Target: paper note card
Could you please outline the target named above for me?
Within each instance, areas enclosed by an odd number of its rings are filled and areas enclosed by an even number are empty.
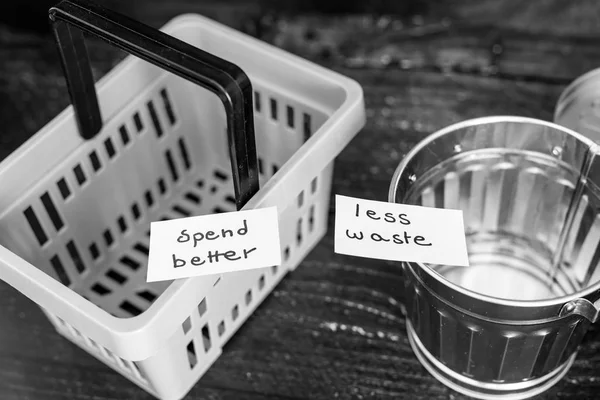
[[[462,212],[458,210],[441,209],[359,199],[337,195],[336,199],[334,252],[342,254],[378,259],[460,266],[469,266]]]
[[[278,216],[276,206],[262,209],[206,215],[151,223],[151,231],[147,281],[150,282],[224,273],[266,267],[281,264],[281,256],[278,223]]]

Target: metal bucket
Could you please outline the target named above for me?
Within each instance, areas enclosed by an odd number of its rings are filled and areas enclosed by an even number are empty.
[[[389,193],[389,202],[463,210],[470,263],[469,267],[408,263],[402,263],[405,283],[408,336],[415,354],[430,373],[447,386],[469,396],[485,399],[524,399],[543,392],[560,380],[574,361],[578,347],[590,324],[597,320],[600,294],[600,217],[598,213],[600,204],[600,149],[589,139],[573,131],[551,123],[522,117],[488,117],[455,124],[428,137],[414,148],[399,165],[394,175]]]
[[[558,124],[574,130],[584,135],[597,142],[600,142],[600,68],[588,72],[575,80],[561,93],[555,109],[554,122]]]

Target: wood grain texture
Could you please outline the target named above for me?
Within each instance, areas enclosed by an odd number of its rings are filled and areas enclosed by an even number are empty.
[[[595,44],[600,37],[599,7],[595,1],[568,2],[560,1],[443,1],[386,8],[384,2],[350,2],[347,9],[336,8],[334,2],[286,2],[264,1],[134,0],[123,10],[156,28],[178,13],[195,12],[203,14],[356,79],[364,88],[368,119],[366,127],[337,159],[332,193],[385,201],[392,172],[405,154],[425,135],[454,122],[478,116],[509,114],[551,119],[558,96],[568,82],[600,63],[600,51]],[[333,218],[327,235],[301,265],[281,283],[227,345],[222,356],[189,394],[188,399],[266,400],[275,399],[466,399],[438,383],[419,364],[408,344],[400,306],[403,300],[402,278],[395,263],[342,256],[333,253]],[[56,334],[37,306],[8,286],[0,282],[0,400],[119,399],[150,400],[149,396]],[[9,154],[69,104],[53,41],[45,32],[24,31],[6,24],[0,26],[0,119],[4,125],[0,137],[0,159]],[[538,399],[595,399],[600,388],[600,373],[595,369],[600,356],[600,331],[595,326],[588,334],[577,361],[565,379]],[[96,76],[102,76],[123,54],[92,41],[89,49]]]

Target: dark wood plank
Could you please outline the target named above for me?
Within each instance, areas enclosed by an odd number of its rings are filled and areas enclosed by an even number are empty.
[[[130,15],[139,19],[161,24],[174,16],[184,12],[197,12],[213,18],[239,26],[246,23],[240,16],[309,13],[313,14],[334,15],[392,16],[419,23],[437,19],[447,19],[473,25],[486,25],[535,33],[542,33],[558,36],[564,35],[593,36],[600,34],[600,15],[598,3],[593,0],[581,0],[570,2],[559,0],[532,0],[524,2],[519,0],[507,0],[503,1],[489,0],[408,0],[400,2],[377,0],[367,2],[359,0],[291,0],[283,2],[274,0],[133,0],[126,2],[114,0],[96,0],[97,2]],[[59,0],[21,0],[0,5],[0,23],[40,32],[47,32],[46,14],[48,9]]]
[[[499,2],[492,0],[461,0],[444,2],[446,9],[451,11],[455,18],[479,24],[487,24],[524,31],[551,34],[556,36],[569,35],[595,36],[600,33],[600,15],[598,3],[593,0],[586,0],[571,2],[567,2],[559,0],[541,0],[527,1],[511,0]]]
[[[149,5],[137,17],[154,26],[160,26],[183,9],[208,16],[307,58],[326,63],[341,64],[348,67],[419,69],[468,73],[485,76],[497,74],[504,77],[514,77],[522,79],[558,81],[564,83],[600,65],[600,53],[596,45],[597,23],[600,19],[600,8],[597,3],[587,2],[533,1],[529,2],[511,1],[506,2],[480,1],[443,2],[413,1],[380,4],[376,2],[344,2],[345,6],[332,2],[229,1],[225,4],[206,1],[201,3],[179,0],[176,4],[160,2],[156,0],[136,0]],[[339,18],[327,12],[328,8],[337,6],[339,11],[348,8],[349,17]],[[309,12],[310,16],[297,15],[299,11]]]
[[[263,29],[263,39],[309,59],[321,60],[329,65],[342,65],[349,68],[435,71],[444,73],[453,72],[483,76],[498,76],[503,78],[558,83],[567,83],[584,73],[600,66],[600,52],[596,45],[596,39],[571,36],[556,36],[548,34],[539,34],[487,25],[473,25],[469,23],[445,19],[408,25],[400,19],[362,17],[339,19],[327,17],[288,17],[271,24],[271,30]],[[359,41],[355,36],[358,30],[361,36]]]

